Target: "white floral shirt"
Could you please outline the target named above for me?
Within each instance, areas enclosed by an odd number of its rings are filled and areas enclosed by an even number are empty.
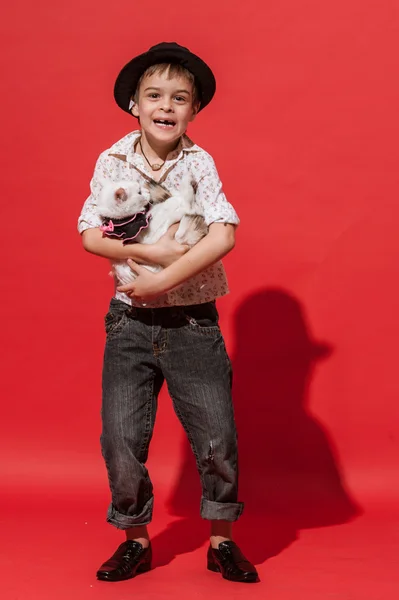
[[[187,136],[183,136],[178,147],[169,154],[161,170],[159,182],[170,191],[178,189],[184,174],[190,172],[196,191],[196,198],[202,205],[207,225],[216,222],[239,224],[239,219],[233,207],[227,200],[222,190],[222,186],[212,157],[205,151],[191,141]],[[91,193],[84,204],[78,222],[79,234],[88,229],[102,226],[102,219],[98,213],[96,201],[102,185],[100,181],[106,179],[113,181],[126,180],[143,183],[151,177],[151,172],[143,157],[134,151],[135,145],[141,135],[141,131],[133,131],[117,142],[109,149],[101,153],[97,161],[93,177],[90,184]],[[229,292],[225,271],[221,260],[199,274],[191,278],[178,287],[146,304],[147,307],[199,304],[213,300]],[[129,304],[140,305],[126,295],[115,290],[115,297]]]

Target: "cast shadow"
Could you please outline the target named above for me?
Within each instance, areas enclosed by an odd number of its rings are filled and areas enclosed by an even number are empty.
[[[332,346],[313,339],[300,304],[292,295],[280,289],[264,289],[253,294],[240,305],[235,316],[235,353],[232,358],[234,374],[233,394],[239,439],[240,473],[240,497],[245,503],[245,510],[235,529],[235,537],[250,559],[258,564],[279,553],[297,539],[299,530],[347,523],[361,511],[345,488],[332,441],[326,429],[309,410],[309,389],[315,369],[332,354]],[[158,567],[167,564],[177,555],[193,551],[204,544],[209,534],[207,525],[198,516],[201,491],[190,446],[185,442],[180,472],[169,500],[169,512],[179,518],[153,539]]]

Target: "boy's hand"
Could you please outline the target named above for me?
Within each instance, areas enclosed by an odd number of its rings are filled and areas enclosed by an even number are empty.
[[[173,263],[186,253],[189,249],[189,246],[178,243],[174,238],[176,232],[180,224],[176,223],[170,227],[165,235],[161,237],[159,241],[153,245],[154,263],[166,268]]]
[[[137,274],[137,278],[129,284],[117,287],[118,291],[126,293],[129,297],[139,302],[153,299],[161,295],[166,291],[165,284],[162,272],[154,273],[130,259],[127,262],[133,271]]]

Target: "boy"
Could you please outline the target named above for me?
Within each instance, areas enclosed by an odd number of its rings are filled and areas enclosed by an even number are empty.
[[[232,524],[241,514],[243,505],[237,501],[237,440],[231,396],[231,366],[219,327],[215,299],[229,292],[221,260],[234,246],[235,228],[239,221],[233,207],[227,202],[212,158],[185,135],[188,124],[211,100],[215,92],[215,81],[212,70],[198,57],[176,43],[161,43],[129,62],[118,76],[114,91],[116,101],[121,108],[139,119],[141,130],[130,133],[100,155],[91,184],[91,193],[82,210],[78,225],[86,251],[114,260],[127,260],[138,276],[132,284],[118,287],[105,320],[107,339],[104,353],[101,446],[107,469],[112,497],[107,521],[126,532],[126,540],[96,573],[99,580],[116,581],[132,577],[151,568],[151,547],[147,526],[152,517],[153,490],[145,465],[154,424],[158,394],[165,379],[177,414],[188,436],[195,455],[202,485],[201,516],[211,521],[211,537],[208,552],[208,568],[233,581],[252,582],[259,581],[255,567],[247,561],[232,539]],[[186,172],[190,172],[198,199],[203,206],[209,234],[188,251],[173,240],[173,230],[155,245],[134,244],[123,246],[121,241],[104,238],[100,230],[101,220],[96,210],[96,199],[101,186],[100,179],[145,181],[156,180],[169,189],[178,188]],[[153,274],[138,263],[160,263],[165,269]]]

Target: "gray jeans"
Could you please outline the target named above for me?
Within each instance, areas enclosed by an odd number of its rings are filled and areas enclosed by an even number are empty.
[[[145,465],[155,420],[158,394],[165,379],[177,415],[186,432],[195,456],[202,486],[201,515],[204,519],[236,521],[242,512],[244,504],[237,502],[237,437],[231,395],[231,365],[218,324],[218,313],[214,302],[199,305],[158,308],[135,308],[113,298],[104,322],[107,336],[104,357],[101,447],[107,469],[112,498],[108,513],[107,521],[121,530],[151,522],[153,506],[153,487]]]

